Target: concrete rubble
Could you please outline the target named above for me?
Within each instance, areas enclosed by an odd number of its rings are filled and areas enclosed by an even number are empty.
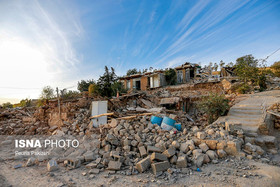
[[[53,123],[56,119],[57,107],[50,104],[37,110],[33,111],[9,109],[1,112],[0,116],[1,120],[0,133],[7,135],[38,135],[42,134],[55,136],[72,135],[78,135],[84,137],[80,144],[82,146],[71,151],[63,150],[63,156],[59,155],[54,158],[48,157],[47,170],[51,172],[57,170],[61,167],[60,163],[64,163],[63,165],[68,168],[73,169],[84,167],[88,174],[97,174],[109,170],[116,173],[128,175],[146,172],[151,172],[155,175],[164,172],[186,172],[186,168],[196,167],[201,167],[205,164],[216,163],[230,156],[234,156],[239,158],[256,159],[269,159],[270,155],[277,153],[276,138],[268,135],[247,134],[239,129],[235,129],[230,125],[226,123],[215,123],[208,125],[205,118],[201,114],[200,118],[189,119],[192,117],[183,112],[172,113],[167,110],[160,110],[160,113],[152,113],[155,115],[162,116],[168,116],[182,124],[181,132],[174,128],[169,131],[163,130],[159,125],[151,123],[151,114],[140,116],[143,112],[137,112],[136,107],[130,111],[126,109],[121,109],[124,104],[120,102],[111,103],[111,107],[116,108],[119,103],[120,107],[114,116],[110,117],[108,124],[101,125],[97,128],[93,128],[90,120],[89,103],[86,99],[80,99],[73,102],[65,103],[62,108],[62,116],[59,120],[59,125]],[[28,167],[33,165],[38,161],[32,157],[25,163]],[[137,100],[137,102],[142,102],[142,107],[156,98],[145,100],[142,98]],[[135,117],[124,119],[125,116],[131,116],[135,113]],[[2,141],[2,146],[10,143]],[[123,97],[118,100],[125,99],[130,102],[128,98]],[[279,104],[277,110],[280,111]],[[236,123],[234,127],[239,126]],[[55,152],[54,148],[51,152]]]

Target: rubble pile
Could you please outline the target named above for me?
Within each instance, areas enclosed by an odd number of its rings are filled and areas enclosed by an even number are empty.
[[[151,95],[155,95],[159,97],[170,97],[174,96],[185,97],[191,97],[189,98],[195,97],[199,98],[199,97],[208,95],[210,91],[211,92],[217,93],[222,92],[223,88],[223,86],[221,82],[198,82],[200,83],[188,84],[183,84],[174,86],[168,86],[163,88],[159,88],[154,90],[147,91]]]
[[[280,103],[277,103],[273,105],[270,109],[271,110],[274,112],[279,114],[279,116],[274,116],[274,128],[280,130],[280,116],[279,118],[280,114]]]
[[[0,114],[0,135],[50,135],[55,134],[59,131],[65,134],[79,135],[83,135],[88,127],[90,114],[89,109],[89,102],[82,98],[81,99],[61,104],[60,115],[59,114],[59,110],[57,105],[57,101],[54,103],[50,103],[47,105],[37,108],[25,109],[27,108],[15,108],[3,110]],[[33,112],[27,112],[26,110],[31,111]]]
[[[206,127],[198,126],[194,122],[193,125],[186,126],[182,132],[173,129],[170,131],[163,131],[160,126],[150,123],[150,117],[144,116],[129,120],[113,120],[108,124],[99,127],[100,133],[90,135],[91,142],[87,143],[84,149],[77,150],[66,157],[65,166],[72,168],[78,167],[82,164],[89,169],[87,173],[98,173],[101,171],[108,170],[122,174],[129,175],[145,172],[150,170],[156,175],[166,172],[183,172],[188,168],[193,166],[198,168],[207,163],[218,163],[219,159],[223,159],[230,155],[233,156],[269,162],[269,154],[264,150],[268,148],[277,152],[275,139],[258,137],[248,137],[240,130],[224,124],[213,124]]]
[[[13,108],[11,109],[7,109],[1,112],[0,115],[0,135],[25,135],[44,134],[48,132],[49,127],[47,123],[41,123],[40,121],[36,121],[36,119],[32,117],[33,113],[25,111],[27,109],[21,109]]]
[[[138,94],[113,99],[109,104],[109,110],[114,111],[113,115],[110,115],[108,123],[95,128],[92,123],[90,113],[89,101],[84,98],[79,99],[69,102],[65,102],[58,107],[58,101],[53,101],[46,105],[30,112],[20,109],[9,109],[5,110],[0,113],[0,133],[4,135],[52,135],[53,138],[61,138],[65,136],[75,137],[81,136],[79,148],[53,148],[49,150],[51,154],[40,157],[40,161],[49,160],[47,167],[48,171],[55,171],[63,161],[65,167],[72,169],[82,166],[87,169],[85,175],[97,174],[107,169],[112,173],[118,173],[126,175],[136,174],[150,171],[157,176],[163,174],[167,176],[177,175],[175,173],[185,173],[189,172],[189,168],[193,167],[198,169],[205,164],[211,163],[216,164],[230,156],[258,160],[262,162],[270,162],[271,154],[277,154],[276,138],[272,136],[259,135],[255,133],[244,133],[240,124],[229,124],[225,122],[214,123],[209,125],[206,121],[206,117],[196,115],[196,119],[183,112],[167,110],[163,108],[157,109],[154,103],[156,98],[150,98],[145,94],[138,93]],[[174,127],[169,130],[163,130],[163,127],[157,124],[152,124],[151,119],[151,115],[162,117],[169,117],[179,123],[181,131]],[[31,166],[38,160],[31,158],[26,165]],[[11,145],[12,141],[9,139],[1,143],[4,145]],[[280,104],[272,106],[274,110],[280,111]],[[230,98],[235,98],[235,95],[231,95]],[[18,159],[25,158],[20,155]],[[114,108],[118,108],[115,112]]]

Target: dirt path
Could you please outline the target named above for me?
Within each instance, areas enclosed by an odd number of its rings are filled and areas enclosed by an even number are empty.
[[[109,174],[108,170],[99,174],[82,176],[82,173],[89,170],[83,167],[68,171],[62,165],[58,171],[50,173],[46,171],[46,163],[41,163],[37,166],[18,168],[20,169],[13,169],[13,166],[23,162],[15,161],[4,161],[0,162],[0,178],[1,186],[18,186],[22,187],[29,186],[105,186],[183,186],[252,186],[256,187],[269,186],[280,186],[280,169],[279,167],[248,160],[240,160],[233,158],[221,161],[217,164],[209,164],[202,167],[200,172],[195,171],[196,168],[190,168],[186,169],[185,174],[181,173],[165,174],[156,177],[150,172],[142,174],[128,176],[121,174]]]

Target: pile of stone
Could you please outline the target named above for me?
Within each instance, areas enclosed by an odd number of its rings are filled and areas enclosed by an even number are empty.
[[[17,108],[10,108],[12,109],[7,109],[1,112],[0,115],[0,135],[26,135],[43,134],[47,133],[48,129],[48,124],[44,123],[39,122],[41,121],[36,121],[36,119],[32,117],[33,113],[26,112],[25,109]]]
[[[90,114],[88,104],[88,100],[80,99],[74,102],[69,102],[61,104],[61,112],[59,117],[58,106],[50,104],[37,108],[32,108],[28,110],[25,108],[14,108],[2,110],[0,113],[0,135],[50,135],[60,133],[60,134],[83,135],[85,134],[88,127]]]
[[[91,143],[95,148],[84,151],[78,150],[67,156],[67,158],[64,165],[74,168],[84,163],[91,173],[105,170],[110,170],[128,175],[132,174],[141,173],[151,169],[154,175],[168,170],[186,168],[191,166],[200,167],[204,164],[211,163],[217,163],[222,159],[230,155],[252,159],[253,158],[260,158],[266,156],[266,151],[254,143],[261,143],[261,138],[245,137],[241,129],[236,130],[232,127],[228,127],[224,124],[213,124],[206,127],[188,126],[181,132],[175,130],[167,131],[162,130],[159,125],[154,125],[150,123],[150,117],[144,116],[129,121],[113,119],[110,124],[99,126],[100,134],[92,134],[91,137],[95,139]],[[262,144],[275,144],[274,140],[262,140]]]
[[[280,130],[280,117],[278,116],[274,116],[274,128]],[[271,110],[276,113],[278,113],[280,116],[280,103],[277,103],[273,105],[270,109]]]

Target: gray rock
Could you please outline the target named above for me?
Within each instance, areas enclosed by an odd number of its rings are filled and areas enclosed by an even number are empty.
[[[47,169],[49,172],[54,171],[58,169],[58,166],[56,160],[53,160],[53,159],[49,161],[47,165]]]

